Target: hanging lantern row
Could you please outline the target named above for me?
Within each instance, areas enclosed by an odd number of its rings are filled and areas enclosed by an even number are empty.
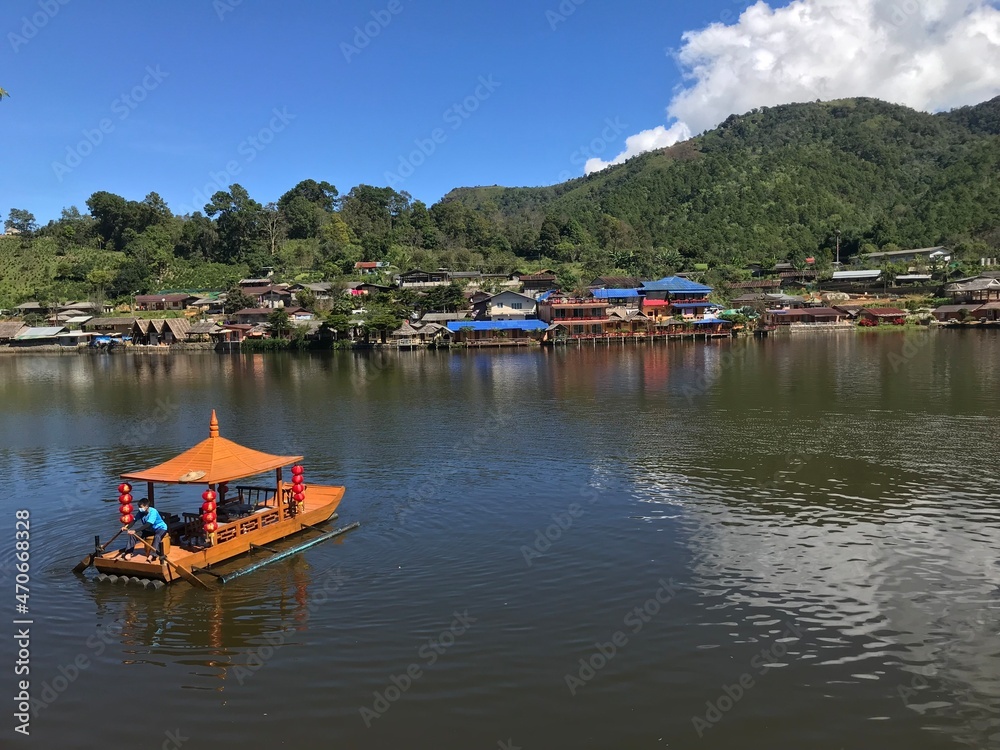
[[[119,496],[119,507],[120,521],[123,526],[127,526],[133,522],[134,518],[132,514],[133,509],[132,504],[131,485],[127,483],[123,483],[118,486]]]
[[[297,507],[301,512],[305,497],[304,468],[297,464],[292,467],[293,482],[292,487],[292,497]]]
[[[203,529],[206,534],[212,534],[217,531],[218,527],[217,518],[216,492],[208,488],[202,495],[203,503],[201,507],[201,517],[203,525]]]

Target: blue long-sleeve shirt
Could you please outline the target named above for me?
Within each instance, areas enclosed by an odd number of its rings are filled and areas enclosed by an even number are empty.
[[[168,528],[167,524],[157,510],[153,507],[149,507],[146,511],[138,510],[133,523],[130,528],[137,528],[145,524],[149,524],[155,531],[166,531]]]

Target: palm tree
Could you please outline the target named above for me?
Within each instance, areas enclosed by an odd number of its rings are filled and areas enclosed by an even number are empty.
[[[1,100],[5,97],[9,98],[9,94],[6,90],[1,87],[0,88],[0,100]]]

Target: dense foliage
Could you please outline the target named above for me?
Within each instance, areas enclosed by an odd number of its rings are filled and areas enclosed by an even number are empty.
[[[28,209],[11,209],[5,222],[11,235],[0,239],[0,308],[31,298],[46,300],[83,296],[125,299],[132,294],[165,289],[229,289],[239,278],[271,271],[286,281],[330,280],[353,274],[356,261],[386,261],[382,275],[418,267],[491,272],[553,268],[567,287],[603,272],[652,277],[709,266],[705,279],[713,283],[745,276],[745,264],[789,261],[800,268],[809,255],[828,268],[839,231],[842,259],[866,250],[946,244],[968,262],[1000,248],[1000,99],[934,116],[867,98],[765,108],[728,118],[719,128],[671,148],[645,154],[614,168],[548,188],[459,188],[431,207],[393,188],[359,185],[344,194],[327,181],[303,180],[273,203],[261,204],[237,183],[215,193],[200,212],[177,217],[155,191],[138,201],[101,191],[87,199],[88,214],[72,207],[40,228]],[[454,304],[454,291],[440,303]]]

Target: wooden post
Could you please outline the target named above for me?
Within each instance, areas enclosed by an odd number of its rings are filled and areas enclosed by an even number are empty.
[[[155,507],[154,496],[154,483],[150,481],[151,482],[147,482],[147,496],[151,507]]]

